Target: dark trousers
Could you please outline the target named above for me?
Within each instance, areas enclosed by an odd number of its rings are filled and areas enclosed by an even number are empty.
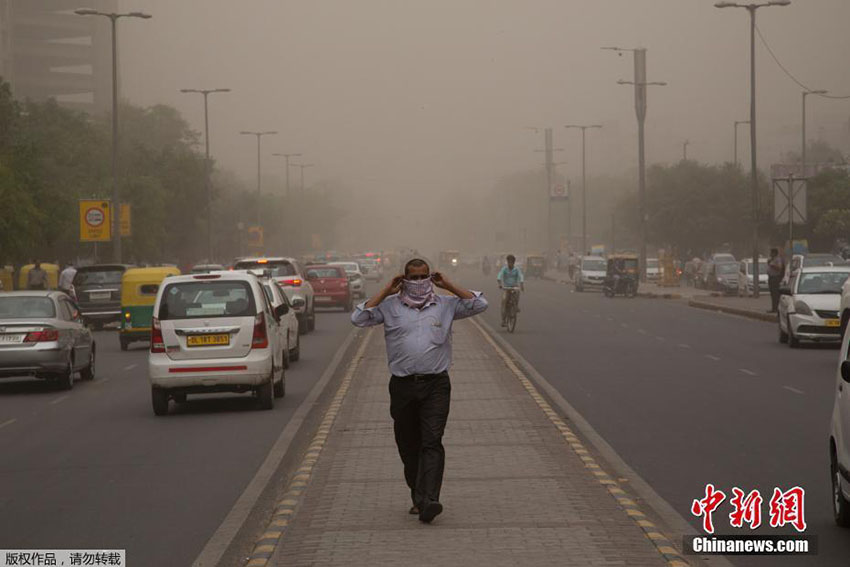
[[[417,506],[429,500],[438,501],[443,477],[445,454],[442,439],[449,412],[451,386],[448,373],[429,377],[392,377],[389,386],[391,404],[390,412],[394,422],[395,439],[404,468],[404,474],[413,502]]]
[[[782,276],[768,276],[768,283],[769,291],[771,298],[771,311],[777,311],[780,298],[780,287]]]

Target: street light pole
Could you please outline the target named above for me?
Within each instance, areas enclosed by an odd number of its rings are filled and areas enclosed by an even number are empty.
[[[618,84],[634,85],[635,91],[635,105],[638,124],[639,193],[640,237],[639,266],[641,283],[646,281],[647,225],[646,198],[645,130],[645,122],[647,107],[647,86],[666,86],[667,82],[646,82],[646,48],[627,49],[616,47],[603,47],[602,49],[620,52],[631,51],[634,55],[634,81],[619,80]]]
[[[117,263],[122,262],[122,247],[120,231],[120,197],[118,181],[118,85],[117,62],[117,19],[124,17],[129,17],[145,19],[151,19],[151,15],[141,12],[118,13],[104,12],[87,8],[82,8],[74,11],[76,15],[85,16],[100,16],[109,18],[111,25],[112,63],[112,162],[111,166],[112,180],[112,203],[110,212],[113,249],[113,260]]]
[[[582,257],[587,251],[587,206],[586,208],[587,198],[586,167],[586,130],[590,128],[602,129],[601,125],[595,124],[593,125],[566,125],[565,128],[570,129],[580,129],[582,141],[582,241],[582,247],[580,251]]]
[[[257,200],[256,223],[259,227],[261,223],[261,214],[262,206],[260,196],[261,198],[261,137],[268,135],[274,135],[278,133],[277,131],[241,131],[240,135],[254,135],[257,139]]]
[[[687,161],[688,159],[687,149],[690,143],[688,139],[683,142],[683,161]]]
[[[802,136],[801,159],[801,168],[800,177],[806,177],[807,153],[806,128],[807,119],[806,102],[807,96],[812,94],[817,95],[825,95],[829,91],[823,90],[808,90],[802,92]]]
[[[214,89],[181,89],[180,93],[198,93],[203,95],[204,107],[205,143],[205,187],[207,198],[207,228],[208,262],[213,262],[212,211],[211,169],[210,152],[209,120],[208,117],[208,95],[214,93],[221,93],[230,92],[230,88],[218,88]]]
[[[751,83],[750,96],[750,120],[751,166],[751,200],[753,231],[753,298],[759,298],[759,221],[758,198],[757,142],[756,125],[756,71],[755,44],[756,12],[758,8],[770,6],[786,6],[791,4],[791,0],[773,0],[763,3],[740,4],[732,2],[723,1],[715,3],[716,8],[742,8],[747,10],[750,16],[750,79]]]
[[[733,146],[734,164],[736,167],[739,165],[738,156],[738,126],[744,124],[749,124],[749,121],[734,121],[734,142]]]
[[[278,157],[284,157],[285,159],[286,172],[285,175],[285,182],[286,196],[289,197],[290,193],[290,157],[300,157],[303,155],[300,153],[274,153],[271,155]]]

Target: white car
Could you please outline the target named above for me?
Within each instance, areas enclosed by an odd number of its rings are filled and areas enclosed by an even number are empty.
[[[842,289],[850,274],[850,267],[813,267],[800,269],[791,279],[788,287],[782,287],[778,314],[779,342],[788,344],[793,348],[799,346],[801,340],[809,340],[819,342],[837,342],[841,340],[841,326],[839,315]]]
[[[342,267],[345,271],[349,281],[349,288],[354,298],[366,298],[365,279],[357,262],[330,262],[329,265],[338,266]]]
[[[357,260],[362,274],[364,274],[366,280],[380,281],[382,277],[382,270],[380,265],[376,260],[367,258],[368,259]]]
[[[646,269],[646,277],[648,281],[656,281],[660,280],[661,276],[661,270],[658,258],[647,258]]]
[[[299,323],[295,311],[292,309],[288,298],[282,287],[275,280],[268,278],[260,278],[268,298],[275,312],[284,312],[280,317],[278,323],[280,339],[285,346],[285,360],[284,365],[287,369],[291,362],[299,361],[300,355],[300,344]],[[286,309],[280,309],[280,305],[285,305]]]
[[[835,381],[835,392],[829,440],[830,462],[830,471],[832,490],[833,515],[835,523],[842,527],[850,527],[850,360],[848,360],[848,346],[850,342],[850,335],[845,333],[843,337],[837,374]]]
[[[582,292],[588,288],[593,288],[602,289],[607,272],[607,263],[604,258],[597,256],[585,256],[581,258],[578,266],[578,270],[575,275],[575,291]]]
[[[304,273],[298,261],[289,257],[254,257],[238,259],[234,264],[234,269],[256,269],[271,270],[271,276],[283,287],[299,321],[299,333],[304,334],[315,331],[315,316],[314,291],[311,285],[304,276]]]
[[[738,282],[738,297],[749,297],[753,292],[753,263],[752,258],[739,261]],[[767,258],[760,257],[758,266],[759,272],[759,288],[760,292],[768,292]]]
[[[285,304],[274,311],[258,278],[251,274],[234,271],[169,277],[158,290],[152,319],[151,342],[148,366],[154,414],[166,415],[171,398],[180,403],[185,402],[187,394],[222,392],[255,392],[262,409],[273,409],[274,399],[285,395],[284,345],[280,341],[277,320],[287,313]]]

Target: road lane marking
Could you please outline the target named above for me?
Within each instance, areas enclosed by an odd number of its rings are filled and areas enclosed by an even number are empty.
[[[720,357],[712,355],[706,354],[707,355],[703,355],[707,358],[714,361],[719,361],[720,359]]]
[[[51,405],[55,405],[62,402],[63,401],[69,397],[69,395],[66,395],[48,402]]]
[[[781,387],[792,392],[800,395],[804,395],[804,392],[791,386],[785,385]]]
[[[0,423],[0,429],[1,429],[16,422],[17,421],[16,418],[12,418],[2,423]]]
[[[637,332],[641,334],[646,335],[647,333],[647,331],[643,329],[638,329]]]
[[[621,323],[621,327],[626,328],[628,327],[628,324],[626,323]]]
[[[666,340],[665,338],[660,336],[655,336],[656,340],[660,341],[664,341]]]
[[[665,536],[659,533],[659,528],[641,511],[634,498],[630,498],[628,493],[622,489],[622,479],[616,480],[610,476],[589,453],[585,448],[582,440],[578,438],[569,425],[552,408],[533,383],[506,350],[499,345],[491,334],[483,325],[473,319],[472,323],[521,384],[526,391],[561,434],[574,453],[583,461],[585,467],[590,469],[595,478],[618,503],[628,517],[639,526],[669,566],[687,566],[688,564]],[[258,567],[265,565],[257,563]]]
[[[682,343],[681,343],[676,346],[683,349],[690,349],[692,348],[690,345]]]
[[[127,371],[131,370],[137,367],[138,365],[136,362],[135,364],[131,364],[125,367],[124,370]]]
[[[758,376],[758,374],[757,373],[747,369],[742,369],[744,368],[738,370],[740,371],[740,372],[750,376]]]

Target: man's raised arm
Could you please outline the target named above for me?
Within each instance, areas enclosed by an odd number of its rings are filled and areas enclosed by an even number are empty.
[[[389,296],[397,293],[401,288],[403,277],[399,275],[393,278],[382,290],[367,301],[357,305],[351,316],[351,320],[354,325],[360,327],[365,327],[383,324],[383,315],[377,307]]]

